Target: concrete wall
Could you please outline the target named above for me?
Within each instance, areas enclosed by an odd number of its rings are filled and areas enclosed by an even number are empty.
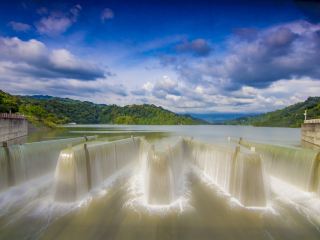
[[[311,120],[305,120],[301,127],[301,140],[315,145],[320,146],[320,119],[313,119]]]
[[[27,120],[20,116],[7,114],[6,115],[2,114],[0,116],[0,143],[5,141],[9,141],[15,139],[25,136],[28,134],[28,124]]]

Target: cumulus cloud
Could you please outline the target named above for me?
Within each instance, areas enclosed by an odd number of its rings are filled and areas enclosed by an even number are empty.
[[[304,21],[297,21],[292,23],[282,24],[258,31],[237,33],[230,37],[226,45],[226,51],[223,55],[211,56],[204,58],[190,58],[169,55],[160,57],[160,65],[165,69],[174,70],[177,74],[176,78],[165,78],[152,82],[147,82],[132,94],[139,93],[135,96],[143,102],[156,103],[178,112],[208,112],[212,111],[233,112],[251,112],[272,111],[304,100],[309,96],[318,96],[320,91],[320,72],[319,68],[320,58],[320,24],[314,24]],[[151,86],[147,90],[145,85]]]
[[[195,56],[201,56],[201,57],[209,55],[212,49],[208,42],[204,39],[199,38],[191,41],[185,41],[181,43],[176,46],[176,50],[181,53],[189,53],[194,55]]]
[[[303,20],[261,29],[236,29],[222,47],[225,51],[217,54],[210,54],[200,50],[201,46],[210,45],[207,41],[190,41],[182,42],[175,50],[181,54],[160,55],[160,62],[145,60],[132,67],[134,71],[127,68],[120,68],[116,77],[93,63],[79,58],[66,49],[50,49],[42,42],[32,39],[28,41],[23,41],[18,38],[0,38],[0,84],[6,90],[13,93],[44,94],[64,96],[112,104],[149,103],[156,104],[177,112],[252,112],[271,111],[304,100],[309,96],[319,95],[320,89],[320,71],[318,67],[320,62],[320,24],[314,24]],[[162,46],[176,46],[180,39],[153,42],[144,48],[139,48],[140,52],[151,52],[155,49],[162,49]]]
[[[24,76],[23,78],[11,74],[9,75],[5,75],[1,74],[0,78],[0,82],[2,89],[9,92],[13,94],[24,94],[29,95],[42,94],[56,96],[66,97],[70,97],[75,99],[79,99],[87,101],[89,100],[97,102],[105,103],[109,103],[113,99],[120,96],[122,98],[127,96],[127,90],[123,85],[110,83],[104,79],[100,79],[93,81],[86,82],[75,79],[66,79],[62,78],[54,79],[44,79]],[[3,63],[0,62],[0,71],[2,74],[3,67]]]
[[[307,76],[315,78],[320,78],[320,72],[318,65],[320,62],[320,55],[318,54],[320,50],[320,25],[316,25],[303,21],[287,24],[270,28],[260,32],[256,39],[250,42],[236,41],[232,43],[230,47],[230,53],[223,62],[227,76],[231,79],[228,87],[233,88],[238,88],[244,85],[264,88],[281,79],[288,79],[296,77],[303,77]]]
[[[140,90],[139,94],[131,93],[135,95],[135,101],[140,101],[144,103],[153,103],[174,111],[183,113],[184,112],[204,113],[213,112],[261,112],[272,111],[304,100],[309,96],[317,96],[320,90],[320,85],[312,79],[308,78],[301,78],[297,79],[283,79],[273,83],[269,86],[263,89],[248,86],[244,86],[237,90],[233,91],[218,91],[214,86],[194,85],[190,83],[170,79],[170,83],[165,83],[166,79],[160,79],[154,83],[146,82]],[[162,86],[167,86],[167,84],[174,88],[174,91]],[[145,85],[152,86],[146,90]],[[157,86],[161,86],[159,92]]]
[[[56,36],[67,31],[77,20],[79,15],[82,8],[81,5],[78,4],[73,7],[66,13],[65,13],[58,11],[49,12],[51,13],[48,15],[46,15],[47,12],[45,8],[39,9],[38,12],[43,15],[44,15],[35,25],[39,33],[42,34],[50,36]]]
[[[12,21],[8,23],[8,27],[9,25],[14,31],[19,32],[29,32],[27,31],[31,30],[31,26],[28,24],[20,22],[18,22]]]
[[[306,77],[310,77],[316,79],[320,79],[320,71],[319,67],[320,59],[320,24],[313,24],[306,21],[297,21],[295,22],[278,25],[252,33],[246,30],[239,35],[239,33],[232,35],[226,45],[226,53],[222,56],[214,56],[198,60],[194,60],[182,61],[176,58],[174,59],[170,58],[166,63],[172,66],[179,73],[181,80],[196,83],[219,86],[221,91],[231,91],[239,89],[243,86],[249,86],[257,88],[265,88],[269,86],[273,83],[282,79],[290,79]]]
[[[113,10],[109,8],[106,8],[102,11],[101,16],[101,21],[104,23],[106,21],[114,18],[114,14]]]
[[[32,39],[28,41],[24,41],[16,37],[12,38],[6,38],[0,37],[0,88],[13,94],[46,94],[55,96],[70,97],[83,100],[89,100],[99,102],[109,103],[116,100],[120,97],[123,98],[128,95],[127,88],[120,83],[116,82],[110,82],[109,78],[116,77],[104,69],[101,68],[95,64],[88,61],[82,60],[74,55],[66,49],[50,49],[43,43],[37,40]]]
[[[94,80],[98,78],[103,78],[105,75],[104,70],[92,63],[81,60],[65,49],[58,49],[50,50],[40,41],[33,39],[28,41],[24,41],[16,37],[12,38],[4,38],[0,37],[0,61],[10,63],[6,65],[7,70],[12,72],[12,74],[17,74],[37,77],[54,78],[72,78],[87,81]]]
[[[163,76],[163,79],[159,81],[157,81],[155,85],[152,87],[152,91],[153,95],[158,97],[160,98],[164,98],[170,96],[168,95],[175,96],[180,96],[181,94],[178,88],[178,83],[167,76]],[[144,85],[145,88],[148,88],[148,85]],[[149,87],[150,89],[150,86]]]

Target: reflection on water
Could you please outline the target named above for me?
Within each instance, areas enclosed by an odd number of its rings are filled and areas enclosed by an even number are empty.
[[[197,125],[193,126],[183,125],[170,125],[166,126],[160,125],[107,125],[102,124],[98,125],[66,125],[62,128],[58,128],[53,130],[45,130],[37,131],[28,136],[27,142],[38,141],[71,137],[77,137],[85,135],[95,135],[112,139],[117,139],[126,138],[132,136],[143,136],[147,138],[147,140],[157,139],[170,136],[182,136],[193,137],[204,141],[213,142],[225,142],[228,136],[237,138],[242,137],[246,139],[254,141],[288,145],[300,145],[300,129],[296,128],[277,128],[263,127],[241,126],[213,125]]]
[[[94,135],[98,135],[100,140],[72,146],[61,152],[55,172],[51,171],[0,192],[0,239],[152,239],[300,239],[320,239],[320,198],[313,192],[308,192],[298,184],[304,181],[303,177],[315,174],[295,172],[299,166],[309,166],[307,157],[312,154],[303,150],[278,150],[262,143],[270,143],[285,146],[300,146],[300,129],[243,127],[237,126],[136,126],[80,125],[37,134],[29,137],[28,141]],[[236,138],[242,137],[252,142],[261,142],[255,145],[257,154],[242,147],[238,148],[227,140],[228,136]],[[291,154],[295,151],[293,174],[285,172],[286,164],[290,164]],[[81,195],[72,195],[75,187],[81,189]],[[116,143],[105,142],[124,138],[130,138]],[[43,156],[43,161],[46,161],[46,154],[39,150]],[[181,136],[188,140],[176,137]],[[132,138],[132,136],[145,138]]]

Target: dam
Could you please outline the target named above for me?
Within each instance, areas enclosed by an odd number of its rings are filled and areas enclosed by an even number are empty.
[[[259,207],[265,207],[267,203],[266,186],[260,157],[256,154],[241,148],[225,148],[203,144],[196,142],[181,139],[173,146],[161,151],[140,139],[131,138],[129,139],[107,143],[94,142],[83,145],[78,145],[70,149],[61,152],[59,158],[55,174],[55,199],[59,201],[75,201],[80,199],[87,194],[90,190],[104,181],[108,177],[127,166],[127,165],[140,162],[141,166],[144,170],[144,175],[145,197],[147,200],[147,204],[165,205],[170,204],[183,195],[184,174],[187,168],[193,166],[198,168],[210,177],[211,180],[234,197],[244,206]],[[147,150],[147,157],[143,159],[139,159],[141,144],[146,144],[150,146]]]
[[[6,113],[0,113],[0,143],[5,142],[12,141],[25,136],[28,134],[28,122],[24,116],[16,114]]]
[[[320,119],[312,119],[308,120],[305,120],[303,124],[301,126],[301,140],[310,144],[320,147]]]
[[[0,239],[19,239],[25,236],[40,239],[192,239],[270,239],[270,235],[275,239],[318,239],[320,222],[319,216],[320,210],[320,156],[317,150],[278,144],[264,143],[241,138],[233,138],[228,141],[207,141],[203,139],[177,135],[169,137],[149,138],[142,136],[128,136],[117,139],[92,136],[61,139],[9,146],[5,148],[0,148]]]

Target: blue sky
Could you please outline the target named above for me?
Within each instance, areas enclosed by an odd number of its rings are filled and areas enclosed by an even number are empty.
[[[289,0],[265,1],[226,0],[222,1],[185,0],[113,1],[62,1],[26,0],[0,2],[0,84],[2,89],[13,94],[45,94],[91,101],[101,103],[122,105],[148,103],[156,104],[177,112],[209,113],[214,112],[264,112],[280,108],[319,94],[320,90],[320,26],[319,22],[320,6],[316,1]]]

